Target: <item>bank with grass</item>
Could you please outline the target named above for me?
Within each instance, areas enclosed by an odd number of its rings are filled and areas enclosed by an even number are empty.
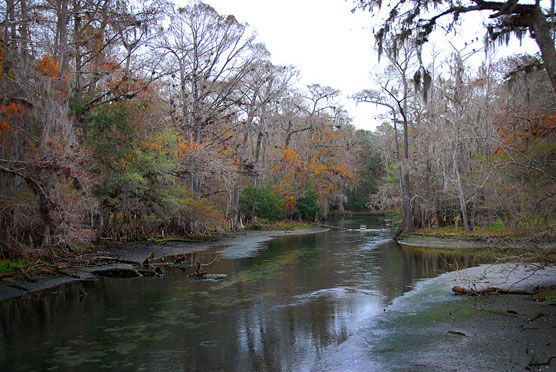
[[[478,228],[469,232],[453,227],[443,227],[441,228],[429,228],[413,230],[407,233],[398,234],[396,238],[397,242],[403,246],[414,247],[424,247],[433,249],[456,250],[467,250],[474,251],[485,250],[514,251],[517,253],[534,253],[543,255],[556,253],[556,229],[552,227],[544,230],[534,229],[519,229],[519,230],[483,228]]]

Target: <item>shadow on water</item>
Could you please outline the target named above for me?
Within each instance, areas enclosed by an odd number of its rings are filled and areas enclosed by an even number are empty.
[[[367,225],[368,231],[330,231],[318,234],[280,237],[264,243],[257,250],[247,246],[243,258],[227,259],[226,251],[230,247],[221,247],[220,251],[177,256],[153,262],[164,266],[165,279],[148,277],[128,279],[104,278],[71,284],[5,302],[0,305],[0,370],[19,371],[96,371],[100,370],[167,371],[310,370],[334,347],[343,343],[380,313],[384,307],[410,289],[418,279],[433,277],[454,268],[477,264],[472,259],[429,255],[396,246],[383,220],[372,217],[337,220],[343,226]],[[197,261],[207,265],[203,269],[209,272],[226,274],[225,281],[213,282],[189,278]],[[178,266],[168,265],[168,261],[177,262]]]

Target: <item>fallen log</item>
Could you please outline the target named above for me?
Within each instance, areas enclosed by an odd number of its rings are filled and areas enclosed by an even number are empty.
[[[137,269],[138,272],[142,275],[146,277],[164,277],[164,274],[161,268],[157,267],[154,267],[154,269],[147,268],[145,269]]]
[[[483,296],[490,294],[511,294],[530,295],[535,293],[531,291],[515,290],[507,290],[499,288],[493,287],[489,287],[481,290],[477,290],[469,289],[455,285],[452,289],[455,295]]]
[[[220,281],[224,279],[228,275],[224,274],[210,274],[206,272],[196,272],[187,276],[198,279],[199,279],[215,281]]]

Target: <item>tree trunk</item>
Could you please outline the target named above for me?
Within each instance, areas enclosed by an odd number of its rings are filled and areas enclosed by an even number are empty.
[[[252,181],[253,185],[257,186],[258,180],[258,174],[259,166],[258,168],[260,154],[261,144],[263,135],[263,131],[258,131],[257,139],[256,142],[254,158],[255,170],[257,174],[253,176]]]
[[[456,179],[458,193],[458,197],[462,214],[464,231],[465,229],[466,233],[471,231],[468,219],[468,215],[466,202],[464,193],[458,168],[456,151],[454,151],[452,155],[453,157],[453,166]]]
[[[399,150],[398,135],[395,112],[393,110],[394,128],[394,136],[396,149],[397,165],[397,170],[399,181],[400,196],[402,204],[402,231],[409,231],[408,225],[409,226],[408,222],[410,218],[409,214],[410,212],[408,206],[408,199],[406,196],[406,190],[404,186],[404,174],[402,171],[400,152]]]
[[[82,66],[81,43],[82,43],[80,5],[79,1],[74,1],[74,33],[75,55],[75,99],[80,107],[82,103]],[[78,123],[83,121],[83,113],[79,110],[77,119]]]
[[[553,40],[550,34],[550,28],[546,20],[546,16],[541,9],[539,4],[536,4],[531,12],[532,20],[532,24],[535,35],[535,39],[540,49],[545,68],[551,82],[552,88],[556,95],[556,51]]]
[[[403,218],[402,227],[403,231],[410,231],[413,227],[413,215],[411,206],[410,201],[410,186],[409,171],[408,167],[409,163],[408,134],[408,124],[407,119],[405,115],[405,109],[402,113],[403,120],[404,140],[404,161],[402,194],[402,200]]]
[[[68,0],[60,0],[57,5],[57,26],[56,30],[57,40],[57,56],[59,59],[59,64],[61,68],[60,77],[64,76],[66,72],[68,64],[67,58],[68,54],[67,45],[67,27],[69,10],[68,9]]]
[[[233,203],[231,219],[231,228],[234,232],[243,228],[240,216],[240,178],[239,176],[234,188],[233,199]]]

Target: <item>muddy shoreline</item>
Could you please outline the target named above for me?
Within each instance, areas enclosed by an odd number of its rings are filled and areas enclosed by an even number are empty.
[[[261,243],[270,240],[274,237],[281,236],[322,233],[328,230],[321,228],[311,228],[302,230],[288,231],[251,231],[231,234],[223,238],[204,242],[188,242],[170,241],[163,243],[141,243],[107,244],[96,251],[97,256],[113,257],[123,261],[127,261],[131,263],[109,263],[101,265],[79,267],[63,274],[51,276],[44,276],[33,282],[21,280],[15,281],[0,281],[0,301],[23,296],[35,292],[55,287],[70,282],[86,280],[92,280],[95,276],[95,272],[118,268],[131,268],[134,264],[139,265],[149,258],[157,259],[170,256],[199,252],[226,247],[234,247],[257,246]]]
[[[394,303],[377,322],[371,334],[370,348],[379,361],[384,363],[395,360],[396,364],[390,364],[389,371],[547,371],[556,369],[556,305],[538,301],[531,295],[521,294],[493,294],[473,297],[448,295],[451,285],[461,285],[480,289],[490,287],[497,287],[524,292],[536,292],[540,289],[556,285],[556,267],[516,263],[517,264],[485,265],[442,275],[428,282]],[[416,309],[408,306],[407,297],[414,296],[426,298],[428,291],[439,291],[445,295],[433,296]]]

